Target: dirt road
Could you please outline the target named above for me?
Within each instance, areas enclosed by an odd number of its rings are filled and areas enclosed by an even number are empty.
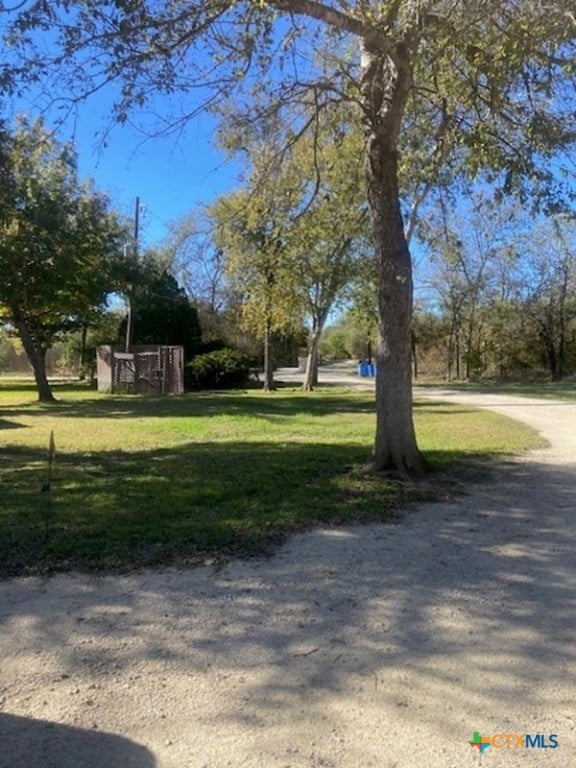
[[[294,538],[271,559],[232,563],[221,570],[155,571],[117,577],[58,576],[47,580],[23,579],[0,583],[0,765],[4,768],[365,768],[464,768],[471,766],[576,766],[576,405],[465,394],[458,401],[492,408],[536,426],[552,445],[501,468],[494,483],[447,504],[426,505],[409,511],[398,524],[317,531]],[[495,742],[483,751],[469,744],[475,735]]]

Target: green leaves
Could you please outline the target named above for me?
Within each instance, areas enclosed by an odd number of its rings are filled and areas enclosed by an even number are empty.
[[[69,326],[74,318],[86,317],[93,308],[101,304],[115,286],[114,269],[121,253],[122,227],[110,211],[108,200],[77,180],[74,152],[70,146],[60,145],[39,120],[33,123],[20,119],[11,133],[7,128],[2,135],[2,150],[4,178],[0,194],[0,303],[3,307],[4,319],[11,320],[15,315],[28,324],[36,346],[45,349],[51,345],[56,333]]]
[[[290,113],[270,124],[266,133],[244,127],[243,139],[248,165],[248,179],[242,191],[221,198],[211,209],[217,229],[217,242],[225,257],[229,277],[241,299],[243,321],[246,327],[262,335],[265,329],[284,330],[307,316],[311,327],[321,329],[331,309],[355,275],[362,256],[369,247],[363,191],[362,137],[359,130],[350,129],[352,110],[334,109],[321,120],[305,120],[314,115],[311,108],[306,115],[299,114],[303,126],[299,140],[292,143],[296,121]]]

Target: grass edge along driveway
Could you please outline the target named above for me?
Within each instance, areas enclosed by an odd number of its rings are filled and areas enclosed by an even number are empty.
[[[437,402],[416,401],[415,419],[420,445],[434,470],[425,484],[412,486],[387,478],[367,476],[361,468],[368,457],[374,430],[373,394],[326,387],[309,394],[289,387],[270,395],[256,391],[190,394],[172,398],[107,397],[79,387],[61,386],[56,392],[60,403],[45,407],[34,402],[34,390],[24,384],[3,384],[0,389],[0,577],[71,570],[102,571],[165,565],[188,565],[226,557],[260,555],[270,551],[289,534],[321,524],[386,521],[406,502],[441,497],[491,462],[543,444],[529,427],[489,412]],[[50,433],[54,432],[56,451],[49,492],[47,451]]]

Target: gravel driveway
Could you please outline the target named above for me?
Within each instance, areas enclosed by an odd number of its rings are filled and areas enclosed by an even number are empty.
[[[441,398],[491,408],[536,426],[552,445],[502,467],[490,487],[478,487],[454,502],[421,506],[406,513],[397,524],[318,531],[295,537],[271,559],[235,562],[219,570],[209,567],[183,572],[168,570],[100,578],[64,574],[47,580],[21,579],[0,583],[0,765],[4,768],[332,768],[465,768],[469,766],[576,766],[576,404],[445,392]],[[468,743],[476,732],[481,739],[503,734],[482,752]],[[527,733],[536,747],[519,746]]]

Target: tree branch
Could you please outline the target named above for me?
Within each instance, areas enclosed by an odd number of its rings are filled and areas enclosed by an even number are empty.
[[[367,24],[351,15],[325,5],[314,0],[269,0],[269,5],[278,10],[309,17],[322,22],[329,26],[354,35],[364,40],[366,48],[372,52],[393,56],[395,47],[390,37],[381,30]]]

